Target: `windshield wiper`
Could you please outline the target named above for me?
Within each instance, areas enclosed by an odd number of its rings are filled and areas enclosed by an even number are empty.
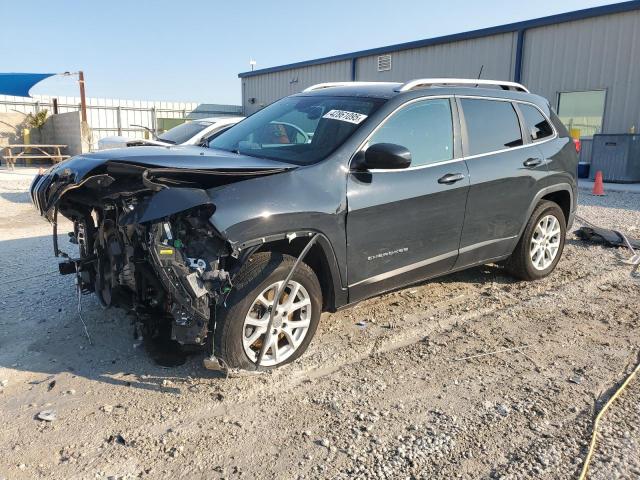
[[[211,145],[207,143],[206,145],[202,145],[206,147],[206,148],[220,150],[226,152],[237,154],[241,154],[240,153],[239,149],[228,149],[219,147],[211,146]]]
[[[135,124],[129,124],[131,125],[129,126],[142,128],[152,135],[153,139],[157,139],[156,140],[159,138],[155,131],[152,129],[143,125]]]

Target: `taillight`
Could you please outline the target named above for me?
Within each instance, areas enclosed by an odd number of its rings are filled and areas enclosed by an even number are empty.
[[[576,138],[573,138],[574,145],[576,152],[577,153],[579,154],[581,150],[581,143],[580,139]]]

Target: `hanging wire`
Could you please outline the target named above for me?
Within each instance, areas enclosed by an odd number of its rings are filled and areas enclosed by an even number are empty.
[[[77,262],[76,265],[76,285],[78,301],[77,308],[78,315],[81,322],[83,326],[85,334],[88,340],[90,345],[93,345],[93,343],[86,324],[83,318],[82,313],[82,286],[79,271],[79,267]]]
[[[36,274],[29,276],[0,282],[0,286],[11,284],[36,278],[56,273],[60,273],[58,269],[52,271]]]

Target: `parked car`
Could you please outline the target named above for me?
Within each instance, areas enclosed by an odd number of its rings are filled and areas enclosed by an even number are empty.
[[[78,275],[77,282],[83,293],[94,292],[105,307],[115,305],[134,311],[150,332],[170,325],[172,338],[184,345],[207,345],[210,363],[241,369],[272,368],[296,360],[307,348],[317,328],[321,312],[332,312],[388,290],[482,264],[500,262],[519,279],[534,280],[548,276],[558,264],[577,205],[576,169],[578,160],[572,139],[547,102],[517,83],[467,79],[422,79],[404,83],[355,83],[317,85],[264,108],[210,141],[207,147],[146,147],[84,154],[62,162],[35,179],[30,191],[37,209],[54,224],[58,212],[75,222],[71,240],[79,244],[80,256],[61,263],[60,272]]]
[[[134,146],[148,146],[155,145],[159,146],[178,145],[197,145],[206,140],[213,135],[226,129],[243,119],[245,117],[213,117],[187,121],[168,130],[152,139],[133,139],[122,136],[112,136],[103,138],[98,141],[98,150],[118,148]]]

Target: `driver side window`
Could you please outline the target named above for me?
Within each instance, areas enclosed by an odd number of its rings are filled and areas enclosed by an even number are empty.
[[[432,99],[416,102],[402,108],[386,121],[369,140],[368,146],[380,143],[391,143],[406,147],[411,153],[411,166],[421,166],[453,159],[453,123],[450,103],[449,99]]]

